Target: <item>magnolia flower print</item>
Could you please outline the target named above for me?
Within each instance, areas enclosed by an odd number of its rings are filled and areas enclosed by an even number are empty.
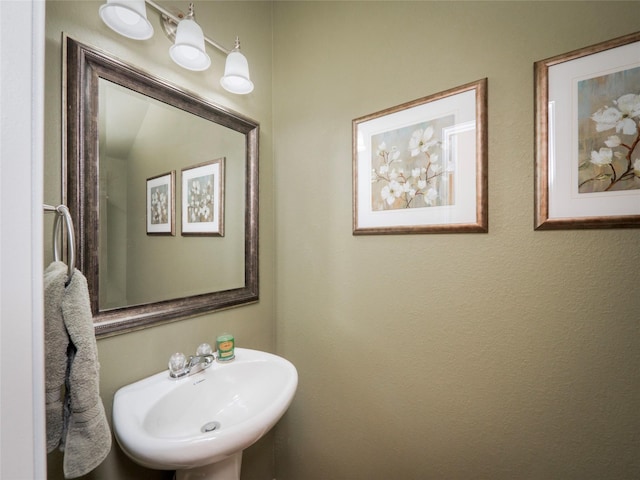
[[[214,175],[206,175],[189,180],[188,185],[189,189],[188,194],[188,207],[187,212],[190,223],[213,222],[213,187]]]
[[[579,189],[580,193],[591,192],[600,192],[614,190],[640,189],[640,149],[638,145],[640,141],[640,95],[633,93],[626,93],[612,101],[610,105],[604,105],[592,114],[590,118],[595,135],[605,132],[606,138],[600,140],[601,144],[591,151],[589,157],[580,164],[580,176]]]
[[[150,208],[151,224],[157,225],[158,224],[164,224],[168,223],[168,186],[164,185],[151,188],[151,204]]]
[[[450,185],[455,168],[453,164],[441,165],[442,141],[435,135],[436,129],[433,124],[426,123],[382,134],[372,137],[374,155],[372,161],[372,210],[385,210],[428,207],[433,206],[453,204],[453,193]],[[444,123],[451,123],[453,119],[445,119]]]

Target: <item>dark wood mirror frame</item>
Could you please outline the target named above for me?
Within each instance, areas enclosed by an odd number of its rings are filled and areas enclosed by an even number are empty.
[[[96,336],[104,337],[136,330],[163,323],[258,301],[258,203],[259,123],[226,109],[142,71],[92,47],[80,43],[69,37],[63,38],[66,84],[66,137],[67,203],[75,223],[77,267],[87,278]],[[100,311],[98,306],[99,266],[98,121],[98,82],[100,77],[210,121],[244,134],[246,139],[245,256],[245,283],[244,287],[141,305]]]

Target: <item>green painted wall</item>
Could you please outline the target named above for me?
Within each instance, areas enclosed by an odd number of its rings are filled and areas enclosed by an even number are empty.
[[[295,363],[301,375],[297,397],[277,431],[277,480],[428,479],[630,479],[639,477],[640,313],[640,230],[533,232],[534,173],[534,96],[533,65],[536,61],[640,30],[640,3],[636,2],[274,2],[274,118],[277,280],[276,299],[278,352]],[[489,80],[489,233],[355,237],[351,233],[351,120],[355,118],[485,77]]]
[[[261,300],[258,304],[99,341],[102,395],[109,412],[116,388],[162,369],[170,352],[189,349],[221,330],[232,329],[242,345],[277,352],[293,361],[301,375],[297,397],[275,432],[245,454],[244,480],[461,479],[630,479],[639,477],[638,444],[640,389],[639,272],[638,230],[533,232],[533,62],[640,29],[640,2],[197,2],[198,20],[221,42],[240,33],[257,88],[249,97],[227,96],[217,85],[217,73],[194,74],[175,68],[165,52],[169,45],[159,32],[149,44],[133,44],[108,32],[96,15],[99,3],[47,1],[47,72],[46,167],[45,202],[54,203],[60,191],[60,31],[98,46],[261,122],[260,220]],[[355,237],[351,233],[351,119],[484,77],[489,78],[489,233]],[[90,478],[171,478],[135,467],[115,446],[110,457]],[[50,458],[49,478],[62,478],[57,458]],[[50,225],[44,225],[48,250]],[[276,450],[275,476],[272,454]]]
[[[61,90],[61,36],[63,31],[81,42],[93,45],[225,107],[259,121],[261,126],[260,187],[260,300],[258,304],[194,318],[97,341],[101,366],[101,395],[110,418],[114,392],[122,386],[165,369],[170,355],[176,351],[191,353],[203,342],[213,343],[217,333],[231,330],[235,335],[239,346],[275,352],[274,284],[274,232],[271,98],[271,4],[267,2],[196,2],[196,17],[207,34],[230,49],[237,34],[241,37],[243,53],[247,56],[256,90],[249,96],[239,96],[226,93],[218,83],[224,69],[224,55],[212,49],[208,50],[213,66],[206,72],[189,72],[175,65],[167,53],[171,43],[162,32],[158,14],[149,8],[148,17],[154,26],[155,34],[151,40],[138,42],[121,37],[107,28],[98,17],[98,10],[103,1],[46,1],[46,46],[45,171],[44,199],[48,204],[61,201],[61,145],[62,139],[61,116],[62,109]],[[172,473],[142,469],[129,460],[114,443],[111,453],[104,463],[85,478],[106,480],[172,479]],[[274,435],[270,434],[244,453],[243,480],[272,480],[274,465]],[[62,479],[61,453],[53,453],[48,456],[48,476],[50,480]],[[47,217],[45,227],[45,261],[51,261],[51,237],[52,219]],[[165,5],[187,10],[188,2],[161,2]]]

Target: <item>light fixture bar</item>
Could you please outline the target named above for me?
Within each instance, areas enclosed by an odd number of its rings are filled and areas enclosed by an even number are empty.
[[[152,0],[144,0],[147,4],[163,15],[169,18],[177,24],[182,20]],[[204,40],[212,46],[227,55],[232,52],[214,40],[210,39],[205,34]]]

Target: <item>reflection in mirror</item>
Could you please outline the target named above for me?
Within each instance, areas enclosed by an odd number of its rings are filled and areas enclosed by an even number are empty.
[[[99,206],[100,265],[99,280],[99,310],[152,303],[165,300],[242,287],[244,283],[244,230],[245,138],[242,134],[103,79],[99,79]],[[183,182],[180,173],[183,169],[225,156],[225,181],[232,187],[224,191],[224,200],[227,206],[224,217],[225,237],[189,236],[152,236],[147,233],[148,206],[146,180],[171,171],[177,172],[175,195],[163,195],[169,213],[175,210],[175,217],[169,220],[176,223],[176,230],[181,231],[182,208],[170,208],[174,204],[181,207]],[[212,193],[202,186],[204,204],[200,208],[212,211]]]
[[[193,315],[258,301],[257,258],[257,210],[258,124],[123,63],[101,52],[66,38],[68,203],[77,229],[79,267],[87,277],[97,336],[111,335]],[[209,230],[215,211],[218,228]],[[189,221],[186,234],[182,224]]]

